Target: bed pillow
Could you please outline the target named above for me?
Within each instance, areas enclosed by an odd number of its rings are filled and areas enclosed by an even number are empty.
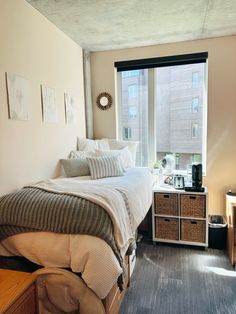
[[[69,155],[69,159],[74,159],[81,158],[86,159],[88,157],[95,157],[96,155],[96,154],[95,150],[89,151],[84,151],[72,150]]]
[[[108,139],[108,143],[111,150],[118,150],[123,148],[128,147],[129,150],[131,154],[134,165],[135,165],[136,159],[136,154],[137,150],[138,142],[134,141],[125,141],[113,139]]]
[[[96,156],[100,157],[105,156],[115,156],[119,155],[121,159],[124,169],[130,168],[134,167],[134,162],[133,162],[131,154],[128,148],[129,147],[125,147],[125,148],[118,150],[95,150],[96,154]]]
[[[107,177],[111,177],[122,176],[123,174],[123,167],[119,156],[104,156],[102,157],[87,157],[87,159],[92,179],[97,179]]]
[[[88,162],[86,159],[87,158],[78,158],[74,159],[61,159],[61,163],[63,167],[66,177],[85,176],[91,175],[90,174],[90,172]]]
[[[102,149],[109,150],[110,148],[107,139],[95,140],[83,138],[78,137],[77,142],[77,147],[79,151],[91,151],[97,149]]]
[[[107,139],[101,139],[99,140],[94,140],[97,142],[98,148],[99,149],[106,150],[110,150],[109,144]]]

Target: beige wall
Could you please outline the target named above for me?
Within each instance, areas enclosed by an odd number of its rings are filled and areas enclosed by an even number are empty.
[[[59,171],[58,160],[67,156],[70,150],[76,148],[76,135],[85,136],[84,104],[82,58],[82,49],[27,3],[22,0],[0,0],[0,120],[0,194],[6,193],[24,185],[46,178],[58,175]],[[15,73],[29,80],[31,93],[30,101],[32,116],[31,121],[18,121],[8,119],[8,113],[5,72]],[[56,124],[42,123],[40,84],[55,88],[58,108],[58,121]],[[79,122],[76,126],[66,125],[64,117],[64,92],[71,93],[75,97],[79,110]]]
[[[209,55],[208,64],[208,126],[207,149],[207,174],[204,183],[209,189],[209,207],[210,213],[224,213],[225,207],[225,200],[224,193],[230,188],[236,191],[236,147],[235,143],[236,131],[236,36],[232,37],[225,37],[213,39],[152,46],[139,48],[108,51],[92,53],[91,58],[92,80],[92,91],[94,110],[94,132],[96,138],[107,137],[116,137],[116,132],[115,105],[107,111],[102,111],[97,108],[95,104],[96,98],[99,93],[103,91],[109,92],[115,99],[114,66],[114,62],[117,61],[173,55],[179,54],[208,51]]]

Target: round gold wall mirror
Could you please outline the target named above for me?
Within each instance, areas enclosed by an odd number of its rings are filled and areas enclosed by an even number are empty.
[[[105,92],[103,92],[99,94],[96,101],[98,107],[102,110],[106,110],[110,108],[112,104],[112,97],[109,93]]]

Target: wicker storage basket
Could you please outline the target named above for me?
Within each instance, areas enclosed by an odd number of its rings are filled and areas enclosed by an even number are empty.
[[[171,218],[159,217],[154,218],[157,219],[155,220],[156,226],[155,230],[156,230],[155,234],[156,238],[167,239],[173,240],[177,240],[179,239],[178,220],[177,218]]]
[[[178,216],[178,195],[173,193],[157,193],[157,191],[154,195],[155,213],[158,214],[163,215],[167,215]]]
[[[205,242],[206,226],[206,222],[201,220],[181,219],[181,240],[183,241],[198,242],[203,243]]]
[[[182,194],[180,197],[180,215],[186,217],[192,217],[201,218],[205,218],[206,214],[206,199],[205,195],[186,195]]]

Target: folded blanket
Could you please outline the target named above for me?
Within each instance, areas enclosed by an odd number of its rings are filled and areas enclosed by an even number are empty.
[[[105,241],[112,248],[120,263],[122,264],[122,260],[113,235],[113,226],[109,215],[101,206],[78,196],[45,191],[38,187],[26,187],[16,192],[6,195],[0,198],[0,241],[12,235],[20,233],[36,231],[49,231],[58,233],[73,234],[87,234],[99,237]]]

